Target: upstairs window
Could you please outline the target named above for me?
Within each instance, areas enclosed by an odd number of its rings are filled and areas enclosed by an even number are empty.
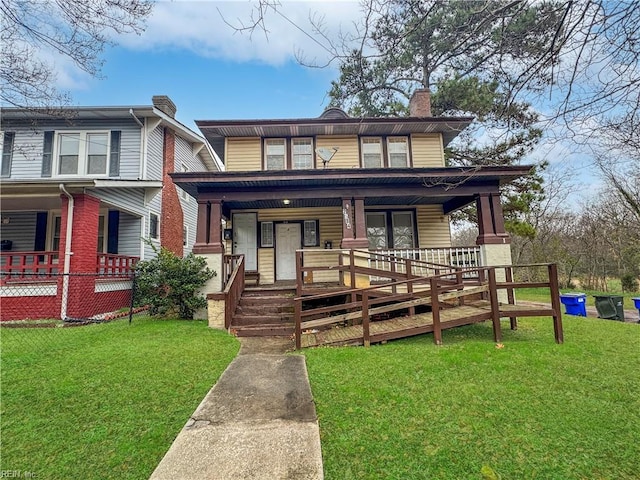
[[[312,138],[294,138],[292,141],[292,169],[313,169],[313,157]]]
[[[0,171],[0,176],[5,177],[9,177],[11,174],[11,167],[15,134],[14,132],[4,132],[2,144],[1,166]]]
[[[57,134],[57,166],[56,171],[58,176],[103,176],[107,175],[109,148],[109,141],[110,135],[106,132],[94,133],[80,132],[62,132]]]
[[[362,164],[364,168],[378,168],[382,167],[382,145],[381,138],[377,137],[366,137],[362,139]]]
[[[286,156],[285,139],[267,139],[265,142],[265,170],[284,170],[286,167]]]
[[[405,168],[409,166],[408,155],[408,144],[407,137],[389,137],[387,141],[388,143],[388,150],[389,168]]]

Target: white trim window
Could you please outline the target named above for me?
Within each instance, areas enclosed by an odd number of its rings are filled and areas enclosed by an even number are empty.
[[[362,164],[363,168],[382,168],[382,143],[380,137],[364,137],[361,139],[362,153]]]
[[[58,176],[107,176],[109,164],[110,138],[109,132],[57,132],[56,137],[56,167],[55,171]]]
[[[391,212],[392,224],[392,233],[393,249],[411,249],[415,247],[414,234],[413,212],[407,211],[402,212],[396,211],[398,212]]]
[[[107,251],[108,228],[107,223],[107,213],[103,211],[99,214],[98,221],[97,244],[97,253],[106,253]],[[51,215],[50,230],[50,251],[58,251],[60,247],[61,232],[62,226],[61,222],[62,216],[58,213],[54,213]]]
[[[405,168],[409,166],[408,147],[408,141],[407,137],[390,137],[387,139],[388,145],[389,168]]]
[[[261,230],[260,233],[260,248],[269,248],[274,247],[274,223],[270,221],[268,222],[261,222],[260,225]]]
[[[265,139],[265,170],[286,170],[286,143],[284,138],[280,138],[278,139]]]
[[[369,243],[369,249],[373,250],[387,248],[387,220],[385,212],[366,212],[366,226],[367,236]]]
[[[292,141],[292,169],[313,169],[313,143],[312,138],[294,138]]]

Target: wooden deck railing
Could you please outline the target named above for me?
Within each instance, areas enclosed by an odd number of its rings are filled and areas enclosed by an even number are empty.
[[[60,272],[59,255],[59,251],[32,251],[26,252],[0,252],[0,281],[23,281],[44,280],[49,279]]]
[[[333,283],[338,286],[353,286],[357,284],[357,277],[360,276],[377,283],[391,283],[401,280],[417,277],[428,277],[432,275],[465,273],[462,275],[474,279],[475,271],[449,265],[432,263],[410,258],[395,257],[391,255],[377,251],[359,250],[297,250],[296,255],[297,283],[297,293],[299,297],[317,285],[326,286],[327,283]],[[375,268],[376,264],[383,268]],[[391,286],[395,292],[397,287]]]
[[[223,287],[226,286],[233,272],[236,268],[241,259],[245,256],[237,253],[233,255],[224,255],[223,260],[222,271]]]
[[[135,272],[135,264],[139,261],[139,257],[135,256],[130,256],[102,253],[98,253],[97,258],[97,273],[103,275],[114,277],[131,277]]]
[[[484,267],[452,271],[428,277],[413,277],[365,288],[352,288],[315,295],[295,297],[295,334],[296,348],[301,348],[303,331],[310,329],[328,329],[344,323],[362,324],[362,343],[367,346],[371,341],[370,328],[371,316],[406,310],[411,317],[415,314],[415,306],[430,305],[433,321],[434,343],[442,344],[440,313],[443,303],[454,301],[463,306],[466,297],[482,295],[488,300],[491,309],[472,314],[474,318],[467,318],[468,322],[492,320],[494,339],[497,343],[502,338],[500,317],[510,317],[511,329],[517,329],[517,316],[553,316],[555,341],[562,344],[563,336],[556,264],[536,264],[536,265]],[[529,308],[519,308],[515,303],[514,289],[532,287],[546,287],[550,289],[551,307]],[[516,282],[512,281],[514,268],[546,268],[548,280],[543,282]],[[502,306],[498,301],[498,290],[506,290],[508,303]],[[371,269],[350,265],[351,271],[366,273]],[[319,302],[325,302],[325,307],[310,307]],[[473,279],[464,278],[465,273],[473,273]],[[345,302],[339,303],[338,298],[347,298]],[[334,305],[326,306],[333,299]],[[499,282],[498,277],[505,278]]]
[[[245,282],[245,270],[244,255],[229,255],[229,257],[234,257],[227,260],[225,257],[224,264],[229,266],[234,265],[233,269],[230,273],[223,292],[225,301],[225,328],[229,329],[231,325],[232,319],[241,297],[244,290]]]

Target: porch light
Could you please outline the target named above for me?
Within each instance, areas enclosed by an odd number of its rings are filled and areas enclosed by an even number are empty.
[[[288,199],[283,199],[283,203],[284,205],[288,205],[292,202]]]

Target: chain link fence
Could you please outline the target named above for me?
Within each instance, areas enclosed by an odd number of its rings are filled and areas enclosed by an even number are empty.
[[[3,349],[26,348],[44,348],[67,347],[74,335],[69,333],[69,328],[88,328],[92,325],[114,322],[132,322],[135,316],[145,312],[144,308],[134,306],[136,278],[133,274],[122,275],[96,274],[21,274],[20,278],[13,278],[8,274],[4,274],[0,280],[0,339]]]

